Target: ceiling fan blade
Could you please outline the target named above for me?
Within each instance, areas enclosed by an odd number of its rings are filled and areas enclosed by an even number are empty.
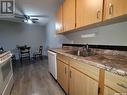
[[[30,19],[33,20],[38,20],[40,19],[34,18]]]
[[[39,22],[35,21],[32,20],[33,23],[37,23]]]
[[[31,17],[41,17],[48,18],[50,16],[46,15],[28,15]]]
[[[24,15],[15,14],[15,18],[25,19]]]

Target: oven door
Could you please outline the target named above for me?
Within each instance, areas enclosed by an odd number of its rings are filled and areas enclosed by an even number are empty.
[[[7,60],[0,64],[0,82],[1,80],[0,85],[0,90],[1,92],[0,93],[2,93],[6,86],[10,78],[13,73],[12,68],[12,63],[11,58],[8,58]]]
[[[2,95],[3,87],[3,79],[1,69],[1,63],[0,66],[0,95]]]

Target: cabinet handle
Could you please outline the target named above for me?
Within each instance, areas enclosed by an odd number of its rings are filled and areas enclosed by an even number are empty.
[[[70,70],[70,79],[72,76],[72,72]]]
[[[117,83],[117,85],[125,89],[127,89],[127,85]]]
[[[66,66],[65,68],[65,75],[66,73]]]
[[[113,4],[110,3],[109,6],[109,15],[113,15]]]
[[[97,13],[97,19],[100,19],[100,14],[102,12],[98,10]]]
[[[101,90],[99,86],[98,89],[98,94],[99,94]]]

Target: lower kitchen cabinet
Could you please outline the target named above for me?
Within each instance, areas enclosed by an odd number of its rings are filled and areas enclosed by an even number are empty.
[[[66,93],[68,94],[68,65],[63,62],[59,60],[57,60],[57,79],[59,83]]]
[[[127,93],[127,76],[122,76],[106,71],[105,72],[105,81],[104,82],[105,86],[106,86],[120,93]],[[106,93],[106,95],[107,95],[107,94]]]
[[[105,86],[104,89],[104,95],[115,95],[117,92],[113,90],[112,89]]]
[[[64,90],[68,95],[115,95],[117,93],[127,93],[127,78],[125,75],[124,77],[110,72],[108,71],[102,70],[98,68],[85,63],[68,57],[63,55],[59,55],[58,53],[57,60],[57,76],[58,82]]]
[[[70,72],[69,87],[69,95],[98,95],[98,82],[82,73],[76,70],[77,69],[70,68]]]

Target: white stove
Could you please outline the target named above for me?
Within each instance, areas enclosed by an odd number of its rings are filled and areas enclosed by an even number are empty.
[[[0,95],[9,95],[14,82],[13,76],[12,61],[11,59],[12,55],[10,51],[6,52],[4,52],[0,54]]]

